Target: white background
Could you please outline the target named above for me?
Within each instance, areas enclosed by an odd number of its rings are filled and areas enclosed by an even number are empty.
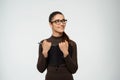
[[[45,75],[46,71],[43,73],[38,72],[37,68],[36,67],[38,55],[38,45],[37,43],[43,39],[47,38],[51,36],[51,29],[48,22],[48,17],[50,13],[57,10],[62,12],[65,16],[68,21],[66,28],[66,32],[72,40],[73,40],[77,43],[78,53],[78,63],[79,67],[77,72],[74,75],[74,79],[77,80],[120,80],[120,5],[120,1],[118,0],[0,0],[0,80],[44,80]]]

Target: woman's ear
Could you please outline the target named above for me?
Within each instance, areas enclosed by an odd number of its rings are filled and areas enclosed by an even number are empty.
[[[50,27],[52,28],[52,23],[49,22]]]

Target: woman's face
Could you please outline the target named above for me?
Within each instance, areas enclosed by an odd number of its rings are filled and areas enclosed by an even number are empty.
[[[51,22],[53,23],[50,23],[50,25],[52,28],[53,32],[58,33],[63,33],[66,25],[66,21],[63,15],[59,14],[58,14],[54,16]]]

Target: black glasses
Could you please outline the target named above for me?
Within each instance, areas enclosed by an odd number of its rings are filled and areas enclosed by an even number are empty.
[[[52,21],[50,22],[52,23],[56,23],[54,24],[60,25],[62,22],[62,24],[66,24],[67,20],[66,19],[58,20],[60,19]]]

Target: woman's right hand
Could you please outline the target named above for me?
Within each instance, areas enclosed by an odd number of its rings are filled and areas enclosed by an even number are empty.
[[[46,59],[48,56],[48,51],[50,50],[51,46],[51,42],[49,42],[46,40],[44,40],[42,44],[43,51],[42,52],[42,53]]]

